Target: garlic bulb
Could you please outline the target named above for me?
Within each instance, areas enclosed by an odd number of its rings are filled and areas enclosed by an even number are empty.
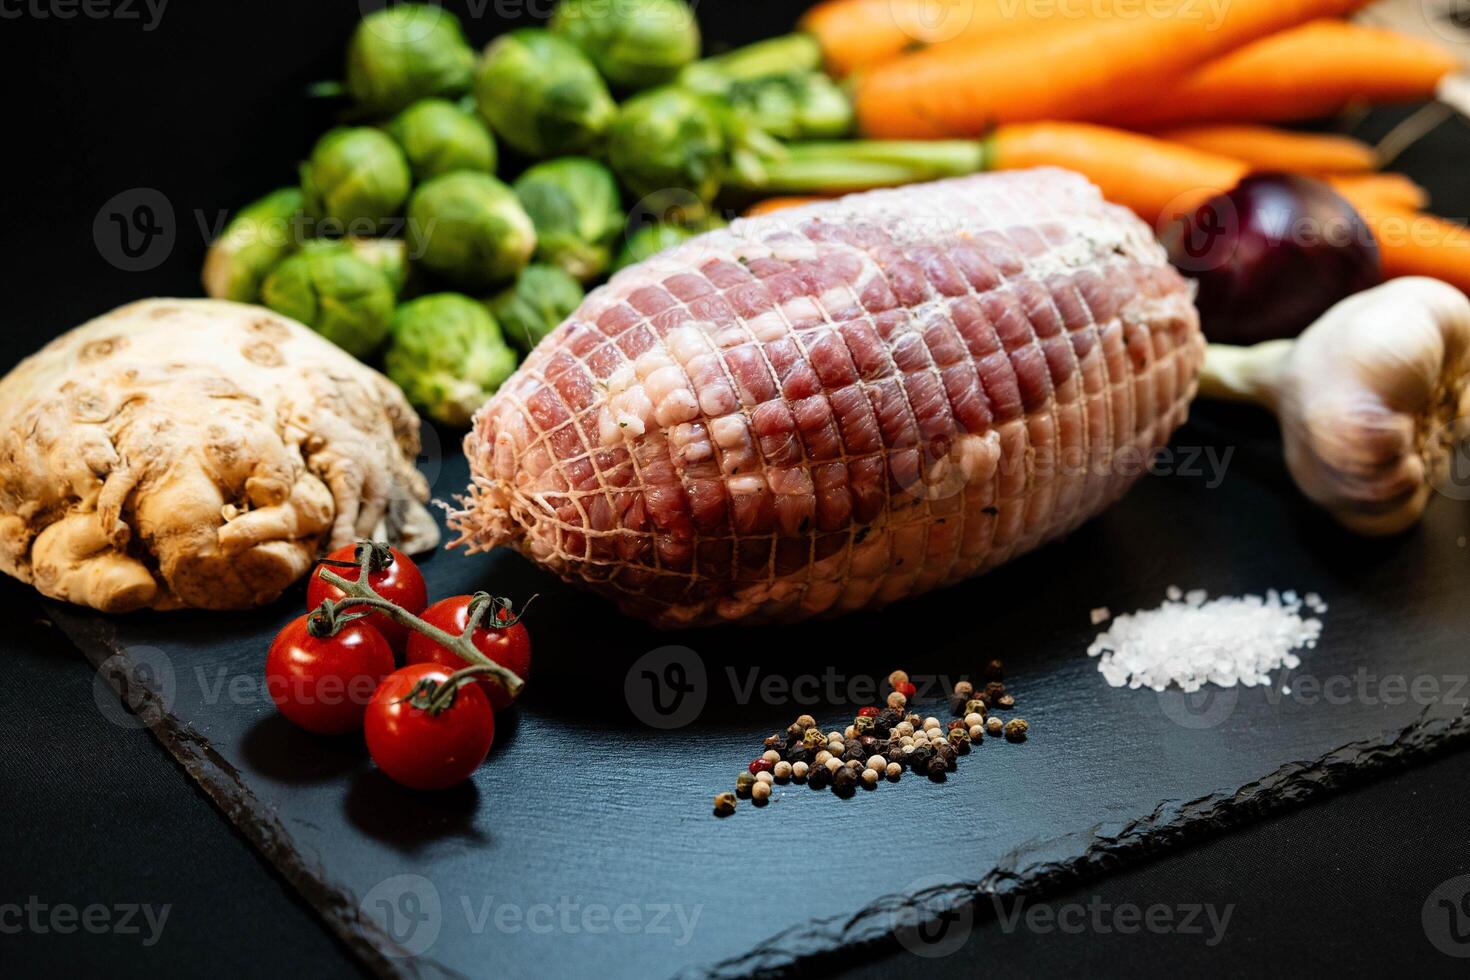
[[[1349,529],[1365,535],[1391,535],[1412,526],[1422,515],[1437,478],[1444,478],[1470,417],[1470,300],[1457,289],[1435,279],[1401,278],[1341,301],[1295,340],[1273,341],[1246,348],[1211,345],[1201,379],[1200,396],[1252,401],[1274,410],[1280,421],[1287,465],[1300,489]]]

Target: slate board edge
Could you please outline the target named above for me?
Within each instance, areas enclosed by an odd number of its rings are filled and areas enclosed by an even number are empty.
[[[1220,833],[1263,815],[1298,805],[1395,768],[1406,766],[1470,741],[1470,713],[1429,720],[1430,706],[1416,723],[1391,736],[1350,743],[1309,762],[1292,762],[1240,788],[1187,802],[1165,801],[1149,816],[1131,821],[1115,836],[1102,835],[1103,823],[1060,838],[1034,842],[1012,852],[1010,865],[995,868],[979,879],[938,886],[918,895],[893,894],[878,897],[854,915],[803,923],[773,936],[742,955],[680,972],[679,977],[717,980],[804,972],[861,947],[892,943],[895,916],[907,910],[923,919],[988,898],[1050,892],[1137,859]],[[144,687],[131,691],[131,663],[116,643],[113,624],[46,601],[47,612],[109,684],[233,824],[250,840],[373,973],[391,978],[463,977],[429,956],[404,956],[389,936],[357,914],[357,903],[346,888],[333,885],[326,874],[308,869],[306,857],[294,845],[293,836],[240,781],[233,767],[211,750],[206,739],[168,713],[155,691]],[[1059,850],[1067,856],[1047,860],[1038,856]]]
[[[1351,743],[1333,750],[1311,762],[1292,762],[1238,789],[1183,803],[1164,801],[1150,816],[1129,822],[1118,836],[1103,836],[1104,823],[1057,839],[1033,842],[1011,853],[1011,865],[994,868],[979,880],[937,886],[917,895],[883,895],[853,915],[804,923],[777,934],[746,954],[679,974],[685,980],[804,974],[864,946],[897,945],[893,933],[897,915],[908,913],[910,922],[931,921],[939,914],[975,904],[981,919],[986,911],[979,900],[1051,893],[1136,860],[1219,834],[1264,816],[1292,808],[1397,769],[1470,744],[1470,714],[1428,719],[1432,704],[1416,723],[1393,735]],[[1037,854],[1064,850],[1073,856],[1032,861]]]
[[[74,612],[56,603],[44,602],[46,612],[120,698],[196,782],[225,817],[239,830],[327,923],[352,954],[376,975],[395,978],[464,977],[430,958],[404,956],[393,941],[369,919],[357,915],[357,902],[348,889],[334,885],[322,870],[310,870],[306,856],[295,846],[292,835],[239,779],[237,770],[211,749],[207,739],[168,712],[157,692],[145,686],[132,684],[133,664],[115,642],[116,628],[109,622]]]

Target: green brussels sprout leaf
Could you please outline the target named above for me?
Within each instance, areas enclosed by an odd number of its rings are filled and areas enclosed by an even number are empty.
[[[513,186],[518,198],[535,225],[537,237],[537,256],[543,261],[559,267],[580,281],[587,282],[603,275],[610,265],[612,244],[623,228],[624,218],[616,179],[607,167],[589,158],[565,157],[534,165],[523,173]]]
[[[560,0],[551,23],[552,31],[570,40],[586,53],[606,79],[616,87],[625,90],[639,90],[671,81],[683,67],[698,57],[700,46],[699,28],[692,11],[684,0]]]
[[[591,62],[574,44],[544,29],[525,28],[500,36],[487,47],[474,84],[479,112],[501,139],[522,153],[535,159],[580,152],[593,146],[618,112],[606,85]]]
[[[523,352],[528,352],[581,306],[584,295],[581,285],[562,269],[546,264],[532,264],[522,271],[515,284],[485,302],[499,322],[504,336]]]
[[[366,127],[344,127],[331,130],[319,140],[301,171],[301,186],[306,208],[313,216],[336,226],[332,230],[339,233],[372,234],[389,218],[400,213],[409,193],[412,179],[408,163],[398,145],[382,131]]]
[[[442,99],[426,99],[415,103],[393,118],[384,128],[403,150],[415,180],[420,182],[458,170],[468,170],[494,174],[497,154],[492,134],[477,117],[463,111],[453,103]]]
[[[481,289],[513,278],[528,262],[536,246],[536,233],[531,219],[526,213],[512,189],[489,174],[461,171],[429,180],[415,191],[408,205],[407,239],[411,258],[451,282],[468,289]]]
[[[267,277],[261,289],[261,299],[267,307],[306,325],[355,356],[363,358],[373,353],[387,335],[393,313],[394,299],[392,287],[387,277],[375,267],[342,247],[321,246],[306,248],[282,261]]]
[[[295,249],[304,231],[301,225],[304,198],[298,186],[280,189],[241,209],[209,247],[202,272],[202,279],[208,296],[242,302],[255,302],[259,296],[260,285],[273,267]]]
[[[348,46],[345,87],[364,114],[383,117],[400,111],[419,99],[436,96],[456,97],[467,91],[472,83],[475,54],[465,38],[456,16],[435,4],[395,4],[364,17],[355,31]]]
[[[517,365],[517,354],[503,340],[499,325],[484,305],[456,292],[427,295],[401,305],[392,318],[391,342],[385,357],[385,372],[405,393],[411,403],[439,422],[454,426],[467,426],[476,410],[511,376]]]

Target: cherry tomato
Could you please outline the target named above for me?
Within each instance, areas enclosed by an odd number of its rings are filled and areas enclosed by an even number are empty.
[[[364,712],[380,682],[394,670],[394,653],[378,631],[359,619],[344,624],[333,636],[313,636],[308,624],[309,614],[298,617],[281,630],[269,649],[266,664],[267,691],[282,714],[296,724],[314,733],[334,735],[353,731],[362,727]]]
[[[368,706],[363,726],[369,751],[378,767],[393,780],[411,788],[424,790],[443,789],[464,781],[484,760],[494,740],[494,712],[477,683],[461,682],[448,706],[432,714],[426,705],[430,695],[414,692],[423,681],[433,681],[442,686],[454,671],[437,664],[414,664],[395,671],[381,684]]]
[[[422,575],[411,559],[396,549],[388,549],[392,559],[384,568],[370,572],[368,581],[378,595],[416,615],[422,612],[428,604],[427,589]],[[344,594],[339,588],[322,580],[319,573],[326,568],[344,579],[353,580],[359,573],[358,569],[321,563],[313,572],[307,588],[308,609],[316,609],[323,601],[340,599]],[[402,651],[409,630],[383,614],[374,612],[362,619],[378,630],[395,651]],[[347,545],[332,552],[327,557],[328,561],[356,562],[358,545]]]
[[[531,663],[531,651],[529,635],[523,623],[518,622],[500,629],[478,626],[472,635],[472,642],[477,649],[499,665],[513,672],[524,681],[528,680]],[[425,621],[453,635],[460,635],[468,624],[473,596],[463,595],[445,599],[431,606],[421,614]],[[414,632],[407,638],[406,663],[436,663],[455,670],[469,665],[455,653],[422,634]],[[496,680],[486,677],[478,681],[496,711],[501,710],[511,704],[512,698]],[[503,609],[487,611],[481,621],[497,614],[501,620],[508,618]]]

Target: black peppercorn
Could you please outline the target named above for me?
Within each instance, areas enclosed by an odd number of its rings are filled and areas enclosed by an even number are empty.
[[[786,729],[786,734],[788,743],[797,742],[801,741],[804,735],[805,730],[800,724],[793,724]]]
[[[987,683],[984,691],[985,699],[988,703],[995,704],[1006,692],[1006,687],[1001,681],[992,681]]]
[[[929,760],[926,766],[925,771],[929,778],[937,782],[944,781],[946,777],[947,767],[941,758],[936,757]]]
[[[857,773],[853,768],[842,767],[833,776],[833,790],[840,795],[849,795],[854,792],[859,778]]]
[[[956,694],[952,694],[948,696],[948,706],[951,714],[961,716],[966,713],[965,708],[968,702],[971,699],[969,695],[963,696]]]
[[[808,772],[807,779],[808,785],[815,789],[822,789],[828,786],[832,779],[832,774],[825,765],[817,765],[811,767]]]
[[[993,659],[986,665],[984,673],[987,680],[998,681],[1003,679],[1004,671],[1003,665],[1001,661],[997,659]]]
[[[785,760],[794,764],[799,761],[810,762],[812,754],[806,748],[804,744],[798,743],[795,747],[787,751],[784,756]]]
[[[773,734],[765,739],[763,743],[765,749],[783,749],[786,745],[786,737],[781,734]]]
[[[933,750],[927,745],[916,745],[913,750],[907,757],[907,761],[910,767],[917,771],[925,771],[934,754]]]
[[[864,735],[859,738],[858,743],[869,755],[878,753],[879,740],[875,737],[871,735]]]
[[[952,771],[957,767],[957,752],[953,744],[947,741],[937,743],[935,750],[935,757],[944,763],[946,768]]]
[[[846,746],[840,757],[844,762],[856,760],[861,761],[866,759],[869,754],[861,744],[855,742]]]

